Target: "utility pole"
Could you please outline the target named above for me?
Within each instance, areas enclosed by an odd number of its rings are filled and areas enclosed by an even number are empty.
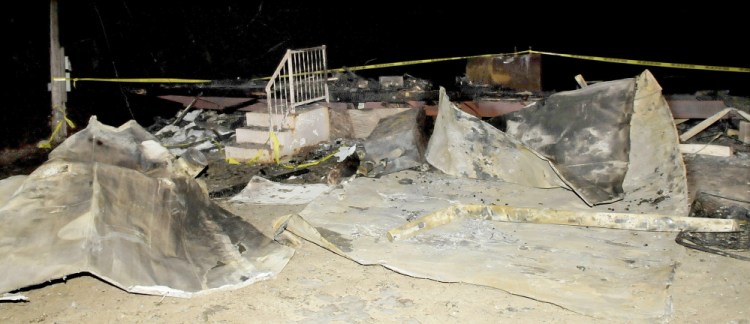
[[[65,81],[56,81],[55,78],[65,78],[65,60],[64,49],[60,47],[58,17],[58,0],[50,0],[50,77],[51,87],[50,85],[52,110],[50,125],[53,133],[53,135],[50,141],[52,145],[62,142],[67,136],[67,125],[65,120],[67,95]]]

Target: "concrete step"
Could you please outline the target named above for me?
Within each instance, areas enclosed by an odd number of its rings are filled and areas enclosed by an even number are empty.
[[[274,160],[272,148],[268,145],[257,144],[253,143],[236,143],[236,142],[224,147],[226,158],[231,158],[241,162],[245,162],[253,160],[257,163],[271,163],[275,162]],[[293,154],[293,150],[281,148],[280,151],[280,156],[287,156]]]
[[[324,106],[314,105],[312,107],[298,110],[294,128],[293,129],[295,145],[304,146],[314,145],[318,143],[330,140],[330,117],[328,108]]]
[[[292,155],[307,147],[330,140],[330,119],[328,108],[324,106],[315,105],[307,108],[298,110],[297,115],[293,118],[294,126],[277,132],[276,133],[280,146],[280,153],[282,157]],[[267,126],[248,126],[236,129],[236,144],[228,145],[225,150],[227,158],[232,158],[242,161],[250,160],[260,154],[259,162],[264,163],[274,162],[271,151],[271,142],[269,138],[269,130]],[[258,113],[250,118],[255,118],[253,123],[268,119],[268,115],[264,113]],[[260,118],[258,114],[264,117]]]
[[[269,136],[269,129],[262,127],[244,127],[236,129],[236,141],[239,143],[254,143],[259,144],[270,143]],[[283,130],[275,132],[281,146],[289,146],[293,141],[294,133],[290,130]]]
[[[277,125],[281,125],[281,128],[291,129],[295,128],[297,114],[288,114],[285,119],[284,116],[280,114],[275,114],[271,116],[266,112],[247,112],[245,118],[246,116],[246,121],[245,125],[252,127],[258,126],[259,127],[270,127],[269,124],[272,118],[276,126]]]

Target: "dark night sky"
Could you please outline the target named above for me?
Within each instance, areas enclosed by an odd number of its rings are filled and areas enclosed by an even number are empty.
[[[675,7],[660,11],[649,4],[602,2],[596,8],[569,4],[545,5],[529,2],[510,4],[504,2],[493,5],[463,1],[444,8],[433,2],[422,4],[382,1],[337,3],[273,1],[210,1],[199,6],[175,1],[60,1],[60,40],[72,62],[74,77],[114,77],[113,60],[120,77],[170,77],[215,79],[248,78],[270,74],[287,48],[298,48],[327,44],[330,68],[426,58],[509,52],[515,48],[660,61],[748,67],[747,56],[738,48],[747,44],[746,14],[738,8],[717,3],[704,4],[700,7]],[[4,88],[4,113],[0,114],[2,147],[35,142],[48,134],[45,124],[49,113],[49,94],[46,90],[49,74],[49,5],[45,0],[19,4],[20,8],[2,13],[7,45],[3,54],[10,63],[11,85]],[[69,96],[69,116],[83,126],[90,115],[96,114],[106,123],[119,125],[131,117],[117,85],[82,83]],[[690,93],[702,89],[729,89],[732,94],[749,95],[750,74],[742,74],[650,68],[667,93]],[[632,77],[645,68],[544,57],[544,87],[560,90],[574,89],[573,75],[581,73],[589,80],[605,80]],[[464,61],[369,71],[366,76],[410,74],[431,79],[444,86],[463,73]],[[154,114],[171,115],[180,107],[157,99],[128,95],[129,104],[138,121],[147,126]]]

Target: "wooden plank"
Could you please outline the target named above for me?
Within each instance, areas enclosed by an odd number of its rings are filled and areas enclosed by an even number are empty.
[[[732,108],[733,111],[741,117],[745,119],[746,121],[750,121],[750,114],[747,113],[741,110],[735,109],[737,108]]]
[[[678,125],[685,122],[690,119],[674,119],[674,124],[677,125]]]
[[[587,82],[585,80],[581,74],[579,74],[574,77],[575,80],[581,88],[584,88],[588,86]]]
[[[732,232],[740,230],[740,225],[736,220],[677,216],[669,216],[658,214],[646,214],[561,210],[542,208],[522,208],[509,206],[489,205],[455,205],[445,209],[423,216],[387,232],[387,238],[391,241],[403,240],[413,236],[420,232],[449,223],[460,218],[475,218],[494,221],[507,222],[584,226],[626,230],[649,231],[678,232],[683,231],[712,232]]]
[[[717,145],[703,144],[680,144],[680,149],[681,153],[686,154],[698,154],[716,156],[727,157],[732,156],[732,148],[728,146]]]
[[[172,125],[175,125],[181,121],[193,107],[195,103],[199,100],[199,96],[194,97],[194,98],[182,111],[179,115],[172,123]]]
[[[730,112],[733,112],[737,114],[748,121],[750,121],[750,114],[744,112],[735,108],[726,108],[721,111],[711,116],[687,131],[680,136],[680,141],[684,142],[691,138],[711,125],[723,117]]]
[[[714,123],[726,115],[730,111],[734,108],[726,108],[701,122],[681,135],[680,136],[680,141],[684,142],[688,140]]]

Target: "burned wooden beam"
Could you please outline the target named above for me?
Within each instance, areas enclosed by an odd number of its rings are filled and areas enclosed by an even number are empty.
[[[485,57],[471,58],[467,60],[466,73],[467,78],[472,84],[479,85],[483,85],[500,86],[506,88],[539,92],[542,91],[541,72],[541,54],[525,54],[523,55],[506,55],[491,57]]]
[[[232,97],[255,98],[265,98],[265,80],[215,80],[209,83],[175,83],[153,84],[140,84],[136,86],[125,87],[128,92],[141,95],[157,96],[174,95],[187,96],[191,98],[196,96],[201,93],[206,97]]]
[[[694,99],[679,99],[672,97],[667,97],[667,102],[674,118],[677,119],[705,119],[723,110],[726,106],[724,102],[720,100],[708,100],[706,101]]]
[[[185,106],[191,106],[198,109],[203,109],[222,110],[226,108],[229,108],[247,104],[254,100],[254,98],[240,97],[242,98],[232,97],[201,97],[199,92],[197,96],[167,95],[159,96],[159,98],[183,104]]]
[[[458,103],[457,107],[463,111],[478,117],[496,117],[523,109],[534,103],[535,101],[514,100],[511,99],[507,100],[485,101],[465,101]],[[421,105],[425,110],[427,116],[431,116],[433,117],[437,115],[437,106],[433,105]]]

